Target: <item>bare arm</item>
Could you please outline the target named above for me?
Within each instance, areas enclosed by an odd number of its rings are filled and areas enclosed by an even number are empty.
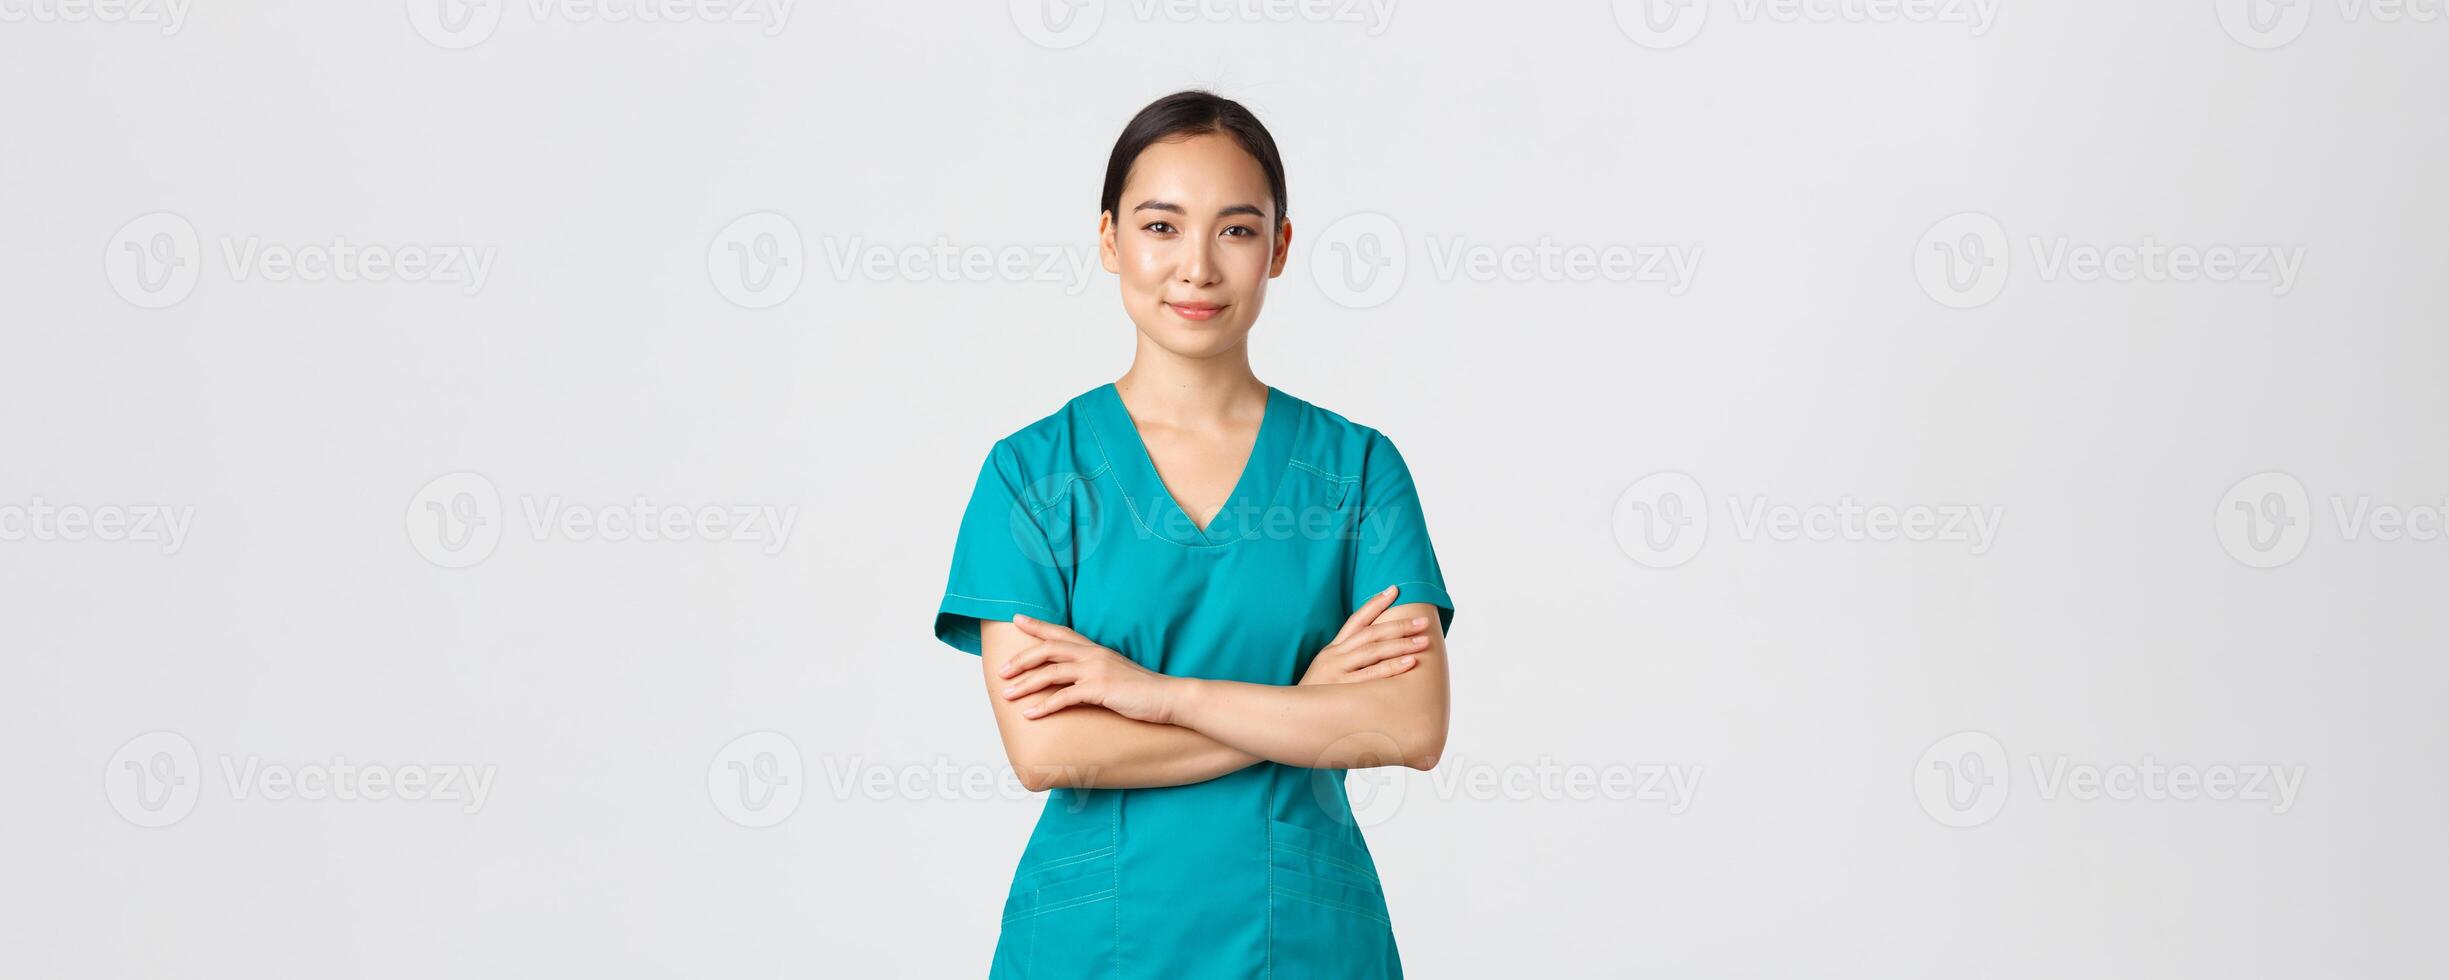
[[[1009,622],[981,620],[983,671],[1005,750],[1023,784],[1034,792],[1055,788],[1124,788],[1181,785],[1204,781],[1236,771],[1259,761],[1258,757],[1224,745],[1209,736],[1176,725],[1136,721],[1097,705],[1083,705],[1035,719],[1025,714],[1053,693],[1044,690],[1016,700],[997,695],[1008,681],[998,675],[1013,655],[1040,642]]]
[[[1054,787],[1111,788],[1181,785],[1216,778],[1260,761],[1259,757],[1182,726],[1133,718],[1101,704],[1078,703],[1061,710],[1049,706],[1054,687],[1026,687],[1015,661],[1027,662],[1058,647],[1092,649],[1111,660],[1128,662],[1067,628],[1041,622],[981,621],[982,659],[990,696],[1007,753],[1024,784],[1035,791]],[[1372,598],[1348,618],[1327,648],[1314,658],[1298,685],[1305,687],[1354,686],[1395,677],[1416,669],[1427,628],[1395,622],[1373,627],[1394,601],[1393,589]],[[1130,673],[1162,682],[1163,677],[1132,665]]]
[[[1233,749],[1270,761],[1307,768],[1366,768],[1397,764],[1425,770],[1433,767],[1444,746],[1448,711],[1444,640],[1437,607],[1425,602],[1386,608],[1369,627],[1353,622],[1318,659],[1338,663],[1354,648],[1383,650],[1399,643],[1399,650],[1379,655],[1395,673],[1368,682],[1290,687],[1173,677],[1154,672],[1063,627],[1021,617],[1019,628],[1044,641],[1015,653],[1003,670],[1013,682],[996,693],[1005,701],[1035,701],[1019,713],[1024,720],[1052,719],[1076,707],[1101,706],[1124,718],[1189,728]]]
[[[1196,731],[1234,749],[1283,764],[1309,768],[1349,769],[1398,764],[1423,771],[1434,767],[1444,748],[1448,716],[1448,676],[1444,639],[1435,605],[1411,603],[1389,609],[1378,622],[1424,619],[1427,644],[1416,652],[1417,667],[1397,676],[1363,684],[1287,687],[1198,679],[1180,679],[1168,722]]]

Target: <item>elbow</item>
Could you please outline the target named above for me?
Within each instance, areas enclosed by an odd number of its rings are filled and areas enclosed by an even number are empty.
[[[1404,743],[1405,748],[1402,754],[1402,764],[1408,768],[1424,772],[1433,770],[1438,763],[1445,749],[1446,727],[1441,723],[1426,728]]]
[[[1065,774],[1071,768],[1033,756],[1014,755],[1009,757],[1014,772],[1024,789],[1032,793],[1042,793],[1067,785]]]

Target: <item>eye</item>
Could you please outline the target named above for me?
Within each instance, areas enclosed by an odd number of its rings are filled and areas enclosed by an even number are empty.
[[[1169,223],[1161,221],[1154,221],[1142,226],[1144,231],[1159,234],[1170,234],[1174,230]]]
[[[1245,225],[1234,225],[1228,227],[1225,231],[1226,234],[1231,235],[1237,233],[1242,237],[1256,236],[1257,230]]]

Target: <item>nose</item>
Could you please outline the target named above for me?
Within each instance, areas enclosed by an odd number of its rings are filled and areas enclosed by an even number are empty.
[[[1215,283],[1217,266],[1210,251],[1214,244],[1212,238],[1202,236],[1185,251],[1177,271],[1177,278],[1181,283],[1194,287],[1204,287]]]

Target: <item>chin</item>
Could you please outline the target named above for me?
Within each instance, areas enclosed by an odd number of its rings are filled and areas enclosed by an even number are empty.
[[[1145,332],[1158,346],[1177,356],[1192,359],[1203,359],[1231,351],[1243,342],[1247,331],[1236,327],[1225,326],[1208,329],[1190,328],[1180,324],[1171,324],[1159,329]]]

